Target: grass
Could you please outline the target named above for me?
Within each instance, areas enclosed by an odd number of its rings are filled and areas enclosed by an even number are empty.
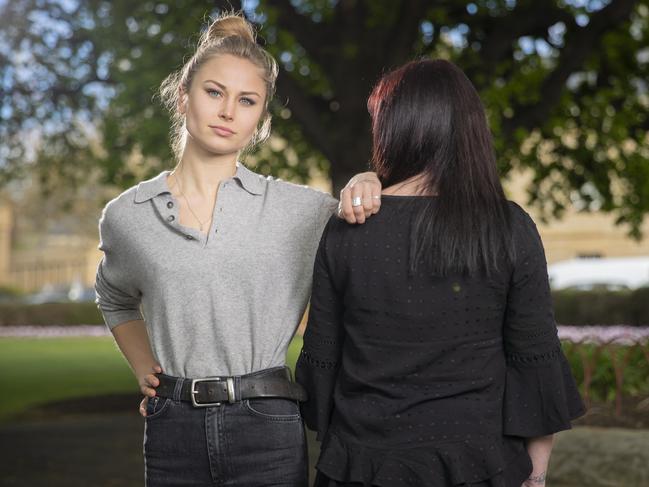
[[[15,338],[0,338],[0,421],[31,407],[59,400],[115,393],[137,393],[137,383],[127,363],[118,349],[112,337],[84,337],[80,338],[51,338],[47,339]],[[302,345],[302,337],[297,337],[291,342],[287,355],[287,364],[293,369]]]

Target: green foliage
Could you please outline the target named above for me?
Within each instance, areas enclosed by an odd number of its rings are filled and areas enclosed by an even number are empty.
[[[9,299],[18,297],[24,294],[22,290],[16,287],[7,285],[0,285],[0,299],[5,298]]]
[[[584,395],[584,365],[581,353],[585,352],[588,360],[592,360],[594,365],[589,392],[591,399],[598,401],[614,401],[616,385],[615,378],[615,371],[611,357],[611,351],[607,349],[602,349],[600,345],[586,344],[575,344],[564,342],[562,346],[576,381],[580,388],[580,392]],[[627,365],[623,368],[624,376],[622,391],[624,396],[640,397],[649,395],[649,364],[640,346],[633,346],[630,352]],[[624,347],[624,351],[628,351],[628,347]]]
[[[352,174],[366,168],[370,146],[370,128],[365,103],[371,87],[383,71],[419,56],[448,58],[464,69],[483,98],[494,134],[502,175],[516,167],[531,168],[534,172],[529,201],[550,216],[560,216],[567,206],[612,212],[638,238],[642,219],[649,207],[649,117],[648,77],[649,0],[613,0],[609,2],[548,2],[479,0],[471,3],[449,0],[443,2],[370,0],[350,2],[262,0],[247,4],[247,16],[259,25],[260,40],[281,62],[277,101],[273,105],[275,133],[287,141],[295,157],[287,158],[284,151],[266,147],[247,159],[261,171],[305,182],[313,170],[329,170],[336,189]],[[0,182],[21,176],[25,166],[26,132],[41,129],[44,143],[36,146],[36,161],[45,181],[55,172],[54,185],[65,178],[72,188],[92,168],[101,168],[105,181],[124,188],[173,164],[167,141],[169,119],[153,96],[162,80],[188,57],[207,16],[242,3],[234,1],[201,2],[191,0],[62,2],[58,0],[17,0],[0,4],[3,25],[0,37],[0,120]],[[101,149],[87,142],[95,133],[101,137]]]
[[[557,322],[564,325],[576,326],[607,325],[649,326],[649,288],[641,288],[633,291],[611,291],[599,290],[587,291],[565,290],[553,292],[553,305]],[[34,305],[29,305],[14,303],[0,303],[0,325],[58,325],[103,324],[102,318],[95,303],[57,303]]]
[[[561,324],[573,326],[608,325],[649,326],[649,287],[634,290],[618,291],[595,290],[591,291],[563,290],[553,292],[553,303],[556,321]]]
[[[58,326],[73,325],[96,325],[103,324],[103,319],[95,303],[91,302],[85,302],[81,303],[53,303],[33,305],[29,305],[13,303],[0,303],[0,326],[12,326],[23,325],[46,326],[54,325]]]

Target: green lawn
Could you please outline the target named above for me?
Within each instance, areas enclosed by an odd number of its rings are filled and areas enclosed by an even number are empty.
[[[137,384],[125,360],[111,337],[85,337],[83,338],[58,338],[42,339],[4,338],[0,340],[0,420],[30,407],[62,399],[117,393],[137,392]],[[296,337],[290,345],[287,357],[287,364],[293,369],[302,345],[302,337]]]

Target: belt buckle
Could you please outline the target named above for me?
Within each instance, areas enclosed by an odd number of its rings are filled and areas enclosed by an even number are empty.
[[[223,382],[223,378],[219,377],[208,377],[210,378],[192,379],[191,385],[191,389],[190,393],[191,401],[194,407],[202,407],[219,406],[223,403],[220,402],[206,403],[201,403],[197,402],[195,396],[198,392],[196,388],[197,383],[210,381]],[[235,394],[234,381],[232,377],[227,377],[225,381],[226,383],[228,398],[228,403],[234,403],[236,400]]]

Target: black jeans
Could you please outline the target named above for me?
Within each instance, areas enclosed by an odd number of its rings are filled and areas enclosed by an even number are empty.
[[[308,469],[305,432],[297,401],[277,398],[252,399],[205,408],[196,408],[189,402],[178,400],[178,389],[175,398],[154,397],[148,404],[144,438],[145,487],[195,486],[226,487],[253,487],[258,486],[307,487]]]

